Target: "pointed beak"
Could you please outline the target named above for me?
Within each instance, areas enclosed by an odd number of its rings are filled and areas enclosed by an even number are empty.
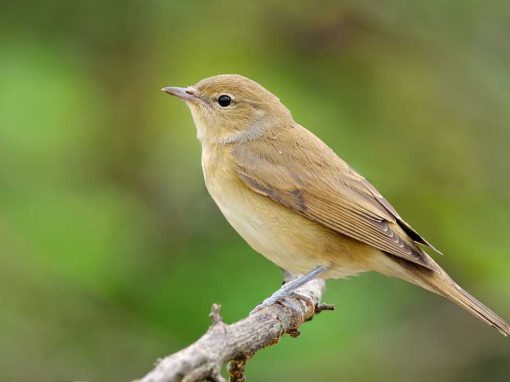
[[[195,95],[194,91],[195,90],[190,87],[186,88],[176,87],[165,87],[160,90],[168,94],[179,98],[185,101],[194,101],[198,98]]]

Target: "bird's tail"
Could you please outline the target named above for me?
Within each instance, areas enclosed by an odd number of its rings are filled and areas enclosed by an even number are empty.
[[[510,325],[502,318],[463,289],[448,276],[438,265],[435,271],[414,268],[411,272],[420,279],[415,283],[449,299],[457,304],[484,322],[497,330],[505,336],[510,335]]]

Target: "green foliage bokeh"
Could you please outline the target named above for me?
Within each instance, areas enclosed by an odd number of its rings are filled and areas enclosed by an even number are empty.
[[[159,92],[164,85],[186,86],[215,73],[240,73],[257,80],[280,97],[300,123],[314,132],[374,184],[414,227],[447,255],[435,257],[469,291],[510,320],[510,126],[510,7],[507,2],[333,1],[123,1],[50,1],[3,2],[0,6],[0,364],[1,381],[127,381],[143,375],[158,357],[182,348],[198,337],[209,325],[208,312],[213,301],[223,305],[223,317],[229,322],[239,319],[281,284],[281,271],[248,247],[226,223],[204,188],[200,166],[200,149],[187,107]],[[325,301],[337,304],[335,313],[325,313],[306,326],[298,339],[285,338],[278,346],[259,352],[247,366],[251,381],[347,380],[352,381],[507,381],[510,374],[510,343],[449,302],[398,281],[367,273],[350,280],[329,281]]]

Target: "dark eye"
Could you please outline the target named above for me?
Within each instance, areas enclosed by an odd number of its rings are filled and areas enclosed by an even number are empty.
[[[218,104],[222,107],[226,107],[230,105],[232,101],[231,97],[227,95],[220,95],[218,99]]]

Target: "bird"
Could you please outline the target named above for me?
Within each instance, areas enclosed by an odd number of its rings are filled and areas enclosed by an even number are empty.
[[[221,74],[204,79],[189,87],[165,87],[161,90],[184,101],[190,109],[202,150],[201,162],[206,188],[226,219],[238,234],[256,251],[283,269],[302,276],[284,285],[262,304],[268,304],[280,300],[305,283],[315,278],[330,279],[344,278],[370,271],[401,279],[451,300],[504,335],[510,335],[510,324],[459,286],[436,262],[426,251],[440,252],[405,221],[385,198],[363,177],[354,170],[318,137],[295,121],[291,113],[278,97],[256,82],[238,74]]]

